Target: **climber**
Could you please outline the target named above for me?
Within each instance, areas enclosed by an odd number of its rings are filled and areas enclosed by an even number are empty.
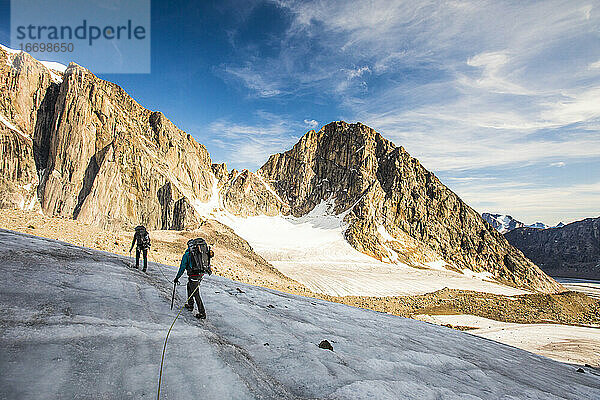
[[[136,252],[136,269],[140,268],[139,267],[139,263],[140,253],[144,254],[143,255],[143,267],[142,271],[146,273],[147,267],[147,260],[148,250],[151,245],[149,234],[144,226],[140,225],[135,228],[135,232],[132,244],[129,252],[131,252],[137,241]]]
[[[197,318],[206,319],[206,313],[200,296],[199,287],[200,282],[205,273],[212,274],[210,263],[211,258],[214,257],[214,252],[202,237],[188,241],[188,246],[182,258],[179,270],[173,282],[177,284],[185,269],[188,275],[187,290],[188,300],[185,306],[188,310],[193,311],[194,307],[194,298],[198,308]]]

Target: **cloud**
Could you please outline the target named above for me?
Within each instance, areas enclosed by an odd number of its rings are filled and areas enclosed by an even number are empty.
[[[276,96],[282,93],[282,91],[278,89],[275,83],[265,81],[260,73],[254,72],[249,65],[242,67],[225,66],[225,72],[238,79],[247,87],[260,97],[271,97]]]
[[[208,146],[212,156],[227,161],[232,168],[256,170],[265,163],[270,155],[289,149],[300,138],[296,135],[304,128],[304,124],[292,121],[274,114],[262,111],[258,111],[254,114],[255,120],[254,124],[236,122],[229,119],[220,119],[210,124],[207,129],[210,136],[204,141]]]
[[[223,67],[226,73],[243,83],[245,88],[259,97],[306,96],[332,106],[332,119],[358,120],[374,128],[421,160],[427,168],[446,175],[468,172],[470,177],[495,176],[504,179],[508,169],[524,166],[547,167],[556,160],[570,165],[592,159],[597,167],[600,154],[600,109],[597,105],[600,94],[600,42],[597,37],[600,15],[598,8],[585,3],[550,0],[542,2],[452,1],[388,1],[350,2],[342,0],[297,1],[293,0],[274,0],[275,4],[289,16],[289,25],[269,56],[229,63]],[[536,201],[544,200],[536,190],[513,186],[488,192],[492,188],[479,182],[463,192],[473,204],[514,207],[506,211],[517,215],[521,212],[533,215]],[[571,184],[579,177],[567,176],[554,189],[540,189],[554,204],[545,206],[549,213],[559,212],[566,198],[562,191],[582,196],[578,204],[582,210],[592,210],[589,201],[593,195]],[[574,202],[564,209],[574,216]]]
[[[318,123],[316,120],[312,119],[313,120],[304,119],[304,124],[308,126],[311,129],[315,129],[318,127]]]
[[[592,70],[595,69],[600,69],[600,60],[599,60],[595,62],[594,62],[590,64],[589,64],[588,68]]]
[[[368,72],[372,72],[368,66],[364,66],[362,67],[353,69],[345,70],[347,77],[348,80],[352,80],[352,79],[361,77],[364,74]]]

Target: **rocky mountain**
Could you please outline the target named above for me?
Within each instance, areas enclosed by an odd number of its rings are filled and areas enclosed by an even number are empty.
[[[520,228],[504,234],[508,241],[514,246],[519,249],[547,273],[553,276],[595,279],[600,279],[600,217],[574,222],[560,227],[541,230],[530,228]]]
[[[228,170],[224,164],[213,164],[206,148],[178,128],[161,113],[145,109],[117,85],[98,78],[88,70],[72,63],[62,71],[53,70],[24,53],[0,48],[0,154],[2,158],[0,206],[43,210],[44,214],[74,219],[108,228],[124,228],[143,223],[150,229],[194,229],[201,219],[220,209],[239,216],[268,215],[304,216],[320,204],[327,203],[329,212],[342,218],[347,227],[344,238],[356,249],[383,261],[404,263],[419,268],[443,268],[474,273],[512,285],[551,292],[561,287],[542,272],[414,158],[370,128],[359,123],[332,122],[318,131],[311,130],[288,152],[273,155],[258,172]]]
[[[525,226],[525,224],[515,219],[511,215],[506,215],[487,213],[482,213],[482,217],[485,221],[489,223],[496,229],[503,234],[519,227]]]
[[[544,229],[553,228],[553,227],[541,222],[536,222],[530,225],[525,224],[515,219],[511,215],[507,215],[488,213],[482,213],[482,217],[485,221],[489,223],[501,233],[504,234],[513,230],[517,228],[524,227],[539,229]],[[561,222],[554,227],[561,227],[565,225]]]
[[[142,222],[150,229],[178,229],[191,226],[199,220],[197,203],[208,202],[216,183],[207,150],[190,136],[173,125],[162,113],[149,111],[138,104],[117,85],[98,78],[86,69],[71,63],[62,74],[51,70],[27,54],[1,48],[0,53],[0,121],[0,154],[2,158],[1,205],[23,208],[41,208],[45,214],[77,219],[106,227],[132,226]]]
[[[507,242],[505,238],[420,164],[417,160],[372,129],[360,123],[352,124],[341,121],[328,124],[317,132],[313,130],[307,132],[291,150],[271,156],[258,172],[287,204],[293,216],[303,216],[322,202],[329,202],[333,213],[343,215],[347,223],[346,238],[356,249],[380,259],[397,260],[411,264],[417,261],[436,262],[431,253],[444,260],[448,268],[489,273],[494,279],[514,285],[530,287],[545,291],[554,291],[560,287]]]

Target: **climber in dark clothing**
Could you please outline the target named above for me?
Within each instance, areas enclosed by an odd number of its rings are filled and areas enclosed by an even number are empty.
[[[206,312],[200,294],[199,285],[205,273],[212,274],[210,264],[210,260],[215,254],[203,239],[199,238],[188,241],[188,246],[182,258],[179,270],[174,280],[175,284],[186,270],[188,275],[187,290],[188,302],[184,305],[188,310],[193,311],[194,307],[194,299],[197,305],[198,309],[197,319],[206,319]]]
[[[131,252],[134,246],[137,242],[136,251],[136,269],[139,268],[139,263],[140,253],[144,254],[143,255],[143,262],[144,262],[142,271],[146,273],[147,267],[147,258],[148,250],[151,246],[149,234],[144,226],[140,225],[135,228],[135,232],[132,244],[129,252]]]

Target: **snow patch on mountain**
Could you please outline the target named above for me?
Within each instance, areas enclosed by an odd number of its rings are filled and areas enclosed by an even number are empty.
[[[514,229],[522,227],[527,227],[531,228],[540,229],[559,228],[565,225],[561,222],[555,226],[551,226],[541,222],[536,222],[529,225],[515,219],[510,215],[487,213],[482,213],[482,218],[493,226],[498,231],[503,234],[513,230]]]
[[[1,122],[7,127],[26,139],[31,141],[32,140],[30,136],[24,133],[15,126],[12,122],[7,119],[4,115],[0,114],[0,122]]]
[[[347,227],[344,221],[345,213],[333,215],[333,201],[322,201],[309,213],[301,217],[285,216],[267,216],[237,217],[223,210],[213,213],[213,217],[232,228],[240,236],[249,242],[253,249],[285,275],[303,284],[312,291],[338,296],[352,295],[365,296],[391,296],[424,294],[448,287],[454,289],[472,290],[491,293],[512,295],[527,293],[522,290],[489,281],[490,274],[463,274],[448,270],[444,267],[447,263],[440,259],[424,264],[424,269],[415,268],[402,263],[391,257],[389,262],[382,262],[358,251],[349,244],[344,235]],[[396,240],[384,229],[378,233],[390,242]],[[389,252],[395,254],[390,248]]]
[[[46,61],[36,60],[40,63],[47,68],[52,78],[55,83],[61,83],[63,79],[61,75],[67,70],[67,66],[61,63],[56,62],[52,61]],[[6,62],[8,66],[12,67],[13,56],[22,52],[21,50],[15,50],[0,44],[0,48],[1,48],[9,54]],[[59,72],[60,74],[56,73]]]

